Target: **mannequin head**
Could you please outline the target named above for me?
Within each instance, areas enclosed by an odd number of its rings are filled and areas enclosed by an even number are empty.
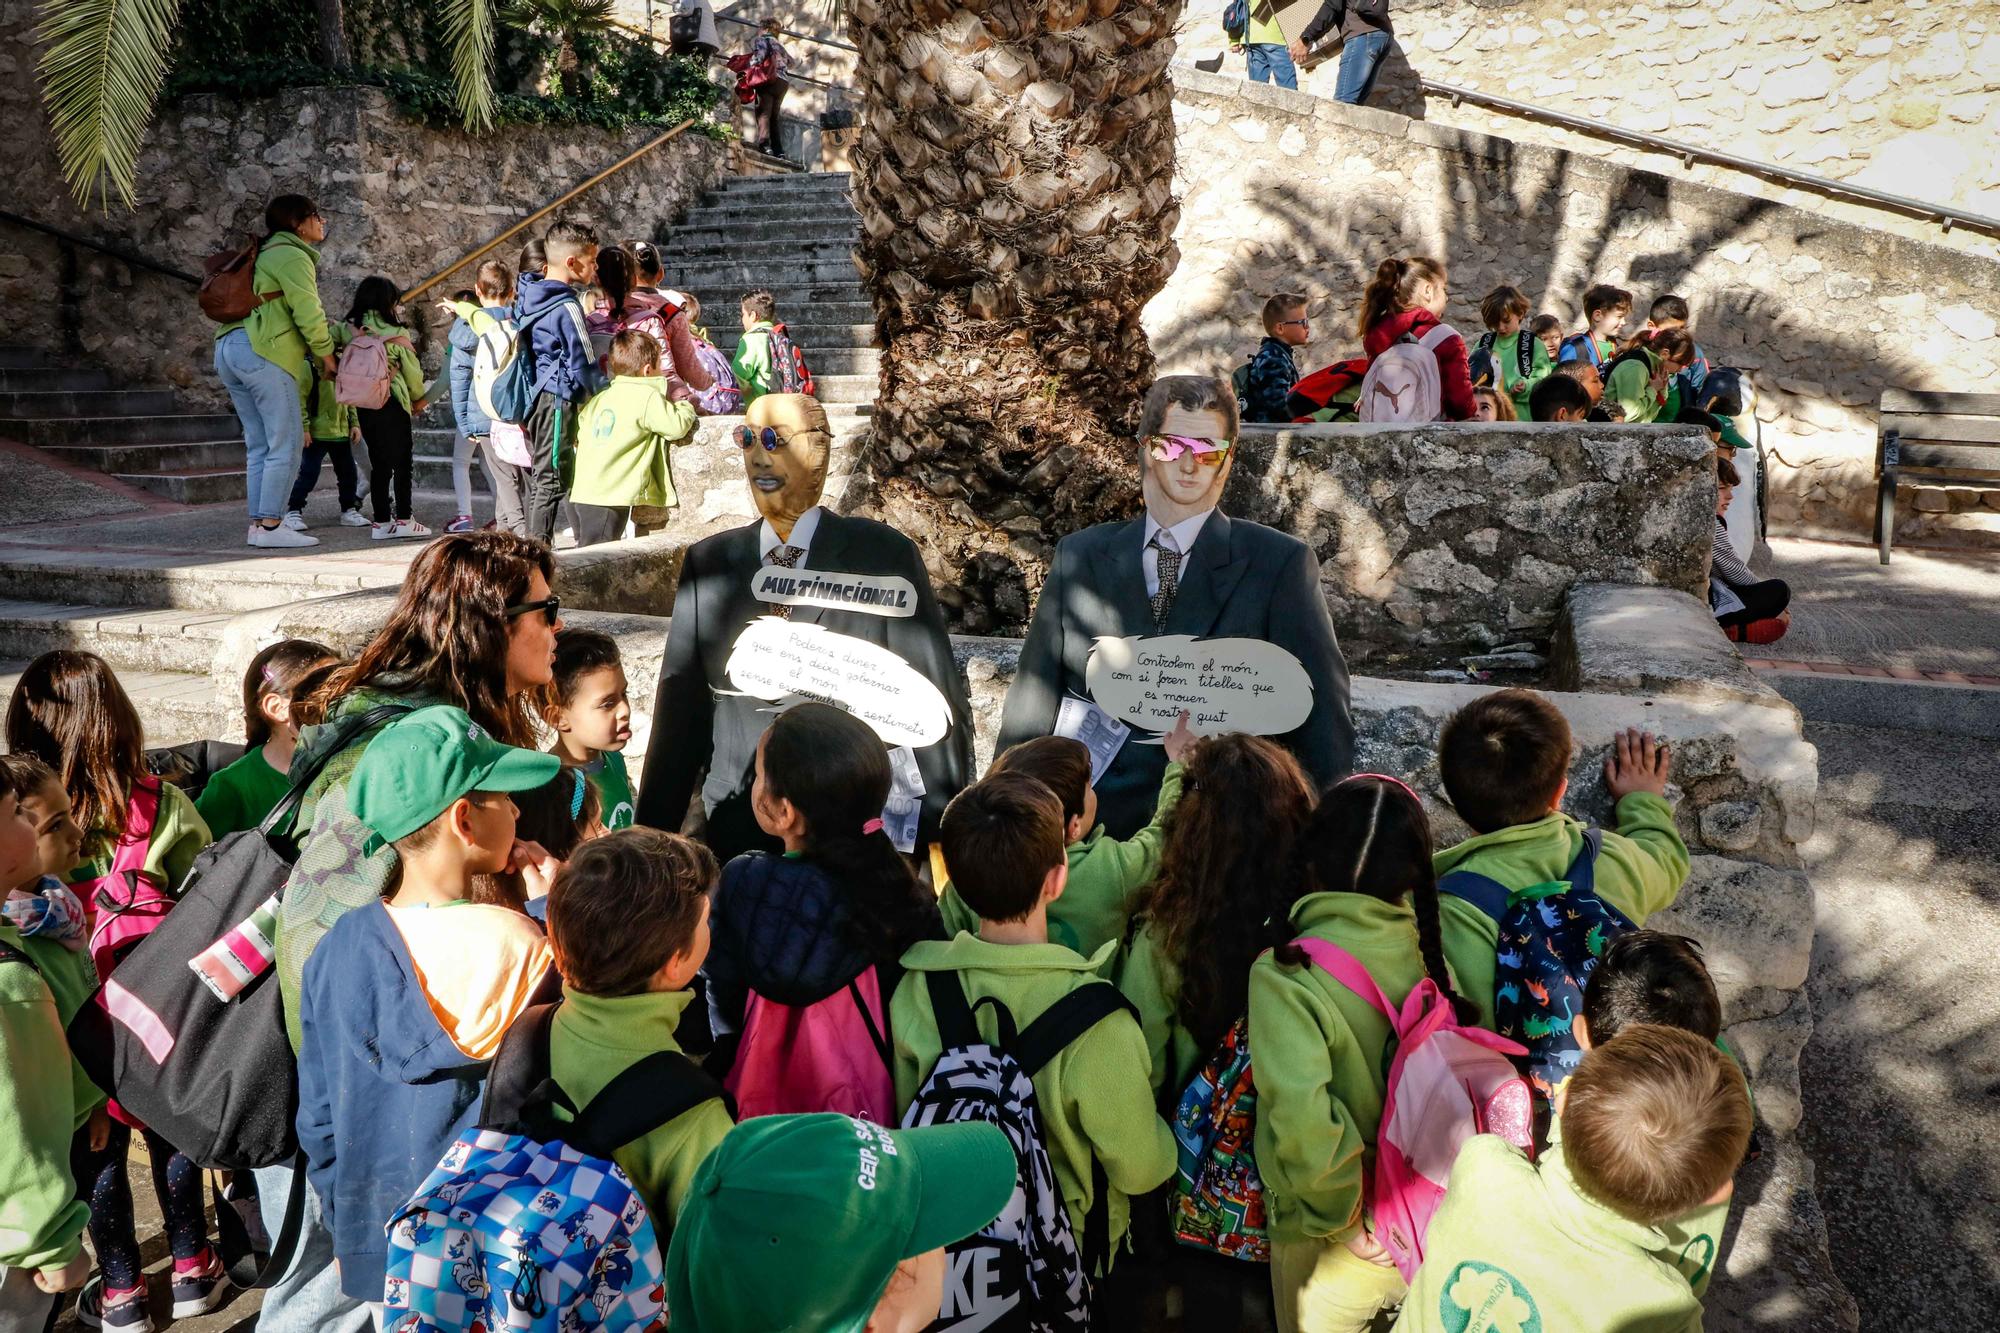
[[[819,401],[807,395],[771,395],[760,397],[746,409],[746,426],[737,432],[747,476],[757,508],[781,538],[787,538],[799,517],[821,501],[833,437]]]
[[[1167,376],[1156,381],[1147,395],[1141,417],[1140,450],[1143,492],[1149,515],[1164,527],[1217,507],[1233,464],[1233,449],[1240,421],[1234,392],[1227,382],[1208,376]],[[1191,448],[1171,441],[1169,437],[1227,446],[1222,449]]]

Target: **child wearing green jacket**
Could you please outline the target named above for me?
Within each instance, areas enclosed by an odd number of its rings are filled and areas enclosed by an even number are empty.
[[[1022,772],[1045,783],[1063,803],[1069,877],[1065,892],[1049,909],[1049,939],[1088,958],[1107,943],[1124,939],[1134,894],[1155,878],[1160,864],[1166,820],[1178,802],[1182,787],[1181,759],[1195,739],[1185,712],[1163,742],[1168,760],[1153,821],[1126,840],[1112,839],[1098,822],[1090,752],[1081,742],[1061,736],[1039,737],[1011,748],[996,759],[990,773]],[[948,881],[939,899],[947,933],[978,932],[978,918]]]
[[[1374,1006],[1320,968],[1293,941],[1308,936],[1337,945],[1359,962],[1390,1002],[1399,1005],[1428,976],[1470,1022],[1476,1009],[1454,994],[1441,947],[1438,898],[1428,818],[1416,793],[1397,779],[1371,774],[1352,777],[1327,790],[1301,840],[1300,895],[1281,924],[1277,948],[1259,958],[1250,972],[1247,1029],[1257,1088],[1256,1162],[1265,1187],[1274,1305],[1280,1330],[1360,1331],[1402,1298],[1405,1284],[1363,1214],[1363,1187],[1384,1107],[1393,1030]]]
[[[373,334],[386,342],[390,369],[390,395],[380,408],[355,407],[355,416],[368,451],[372,482],[370,495],[373,514],[370,537],[375,540],[428,539],[433,531],[412,516],[413,418],[428,409],[427,384],[409,331],[398,322],[399,288],[390,278],[377,275],[361,280],[346,319],[353,334]]]
[[[1653,335],[1649,344],[1638,344],[1616,357],[1605,380],[1604,401],[1621,407],[1625,424],[1672,423],[1679,414],[1679,402],[1676,378],[1694,359],[1693,338],[1683,329],[1668,329]]]
[[[635,827],[586,842],[560,871],[549,894],[547,925],[555,959],[565,984],[550,1036],[551,1074],[577,1107],[583,1107],[626,1069],[657,1052],[681,1052],[675,1034],[694,993],[689,987],[707,954],[709,899],[720,877],[716,861],[706,848],[676,834]],[[725,1102],[717,1097],[696,1106],[613,1153],[646,1203],[663,1238],[671,1233],[699,1166],[735,1124]]]
[[[1750,1136],[1753,1116],[1742,1076],[1716,1046],[1684,1030],[1639,1023],[1586,1055],[1562,1093],[1563,1139],[1534,1162],[1497,1136],[1470,1138],[1455,1160],[1443,1204],[1428,1225],[1424,1258],[1394,1328],[1400,1333],[1454,1333],[1469,1328],[1537,1328],[1576,1333],[1691,1333],[1702,1328],[1702,1303],[1686,1277],[1662,1252],[1670,1244],[1664,1227],[1726,1200]]]
[[[968,788],[953,800],[939,824],[944,859],[962,898],[980,916],[978,935],[960,933],[953,941],[919,941],[901,958],[906,974],[895,993],[890,1012],[896,1102],[907,1108],[944,1052],[928,984],[929,974],[948,973],[963,989],[985,1039],[998,1040],[1000,1023],[987,999],[1003,1004],[1019,1031],[1081,986],[1098,983],[1097,970],[1111,958],[1112,944],[1088,959],[1049,941],[1048,910],[1064,894],[1068,873],[1061,802],[1045,785],[1023,773],[1000,773]],[[1106,1254],[1115,1260],[1130,1225],[1130,1198],[1158,1187],[1172,1175],[1176,1158],[1175,1140],[1154,1106],[1144,1036],[1129,1014],[1117,1011],[1085,1031],[1032,1076],[1047,1150],[1078,1242],[1090,1253],[1083,1229],[1093,1202],[1093,1164],[1102,1168],[1108,1191]]]
[[[1438,876],[1462,869],[1483,875],[1515,891],[1562,880],[1585,845],[1586,825],[1562,812],[1573,742],[1566,718],[1544,695],[1526,689],[1505,689],[1478,698],[1448,719],[1440,737],[1439,764],[1445,789],[1456,812],[1475,832],[1475,836],[1436,855]],[[1672,904],[1689,873],[1689,856],[1665,796],[1670,763],[1668,746],[1636,729],[1618,735],[1603,768],[1607,787],[1616,804],[1617,829],[1605,830],[1594,870],[1598,896],[1637,925]],[[1447,893],[1441,903],[1444,953],[1462,993],[1479,1007],[1479,1026],[1494,1028],[1498,922],[1467,901]]]
[[[608,354],[611,383],[586,401],[580,412],[574,476],[570,497],[577,545],[582,547],[620,539],[629,519],[642,536],[661,525],[677,499],[671,478],[670,449],[692,439],[698,419],[692,403],[671,399],[662,370],[662,349],[653,337],[641,330],[625,330],[612,337]]]

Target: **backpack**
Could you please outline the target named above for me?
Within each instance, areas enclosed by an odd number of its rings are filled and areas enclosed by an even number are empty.
[[[728,356],[708,340],[697,337],[694,342],[696,357],[714,381],[709,390],[690,390],[699,413],[703,415],[737,415],[744,411],[744,400]]]
[[[816,396],[815,382],[801,351],[790,338],[783,323],[774,323],[768,334],[774,381],[770,392],[781,394],[800,394]]]
[[[982,1037],[958,976],[947,972],[924,973],[944,1050],[903,1117],[903,1128],[958,1122],[990,1122],[1006,1132],[1017,1156],[1017,1185],[1009,1203],[986,1229],[948,1248],[948,1278],[935,1333],[955,1329],[1051,1332],[1089,1327],[1092,1275],[1103,1271],[1109,1243],[1107,1184],[1102,1167],[1093,1161],[1093,1200],[1080,1242],[1074,1234],[1048,1154],[1032,1077],[1060,1052],[1101,1021],[1118,1012],[1137,1013],[1109,982],[1092,982],[1070,992],[1019,1033],[1006,1006],[989,996],[978,1003],[993,1008],[1001,1031],[997,1045]]]
[[[1442,1204],[1452,1165],[1467,1138],[1491,1132],[1533,1155],[1532,1104],[1529,1089],[1508,1057],[1523,1054],[1521,1046],[1497,1034],[1458,1023],[1450,1002],[1428,976],[1417,984],[1397,1011],[1359,961],[1332,943],[1308,935],[1295,941],[1313,963],[1388,1019],[1393,1035],[1382,1118],[1377,1133],[1373,1173],[1364,1190],[1374,1237],[1388,1249],[1403,1280],[1412,1281],[1422,1261],[1429,1222]]]
[[[1170,1123],[1177,1142],[1177,1172],[1170,1209],[1175,1238],[1180,1244],[1240,1260],[1268,1263],[1270,1258],[1263,1185],[1254,1158],[1256,1094],[1247,1035],[1247,1019],[1239,1018],[1182,1094]]]
[[[160,780],[149,776],[134,782],[127,804],[124,831],[115,842],[111,865],[102,876],[72,884],[70,888],[93,914],[88,949],[98,977],[109,976],[116,965],[161,924],[175,903],[165,887],[143,869],[157,821],[162,792]]]
[[[1337,362],[1302,377],[1292,388],[1287,405],[1296,420],[1352,422],[1358,420],[1355,404],[1370,365],[1368,359],[1364,357]]]
[[[178,787],[192,799],[198,799],[211,779],[224,768],[240,759],[247,749],[246,745],[210,740],[198,740],[175,746],[148,748],[145,752],[145,760],[149,774]]]
[[[1701,409],[1716,415],[1734,418],[1744,415],[1747,409],[1754,401],[1754,395],[1749,392],[1743,371],[1732,367],[1714,367],[1705,376],[1697,395]]]
[[[389,1217],[383,1327],[398,1333],[468,1333],[472,1330],[600,1330],[604,1333],[655,1328],[664,1320],[664,1247],[639,1191],[612,1158],[615,1151],[724,1092],[713,1080],[679,1052],[655,1052],[627,1068],[579,1111],[549,1075],[550,1038],[558,1003],[527,1009],[510,1029],[491,1067],[478,1127],[456,1139],[409,1201]],[[565,1122],[553,1114],[558,1106],[574,1118]]]
[[[390,344],[399,344],[407,349],[411,348],[410,340],[402,335],[383,336],[363,329],[340,352],[334,386],[336,403],[371,410],[380,409],[389,401],[396,373],[390,349]]]
[[[1249,9],[1246,0],[1228,0],[1223,9],[1222,24],[1225,33],[1233,43],[1241,44],[1247,35],[1249,23]]]
[[[1482,387],[1496,388],[1506,393],[1503,369],[1494,354],[1497,335],[1490,331],[1480,337],[1469,359],[1470,378],[1475,388]],[[1524,329],[1517,332],[1514,354],[1518,380],[1525,381],[1532,374],[1533,358],[1533,335]]]
[[[260,294],[255,291],[255,264],[261,249],[261,242],[253,239],[244,246],[215,253],[203,261],[203,275],[197,290],[197,303],[204,314],[216,323],[231,324],[245,320],[266,302],[279,298],[283,293]]]
[[[487,395],[481,402],[491,420],[516,425],[526,423],[536,399],[537,368],[531,340],[532,329],[553,312],[564,312],[577,303],[572,300],[557,300],[530,315],[509,322],[510,344],[504,357],[500,357],[490,380]]]
[[[876,970],[871,966],[836,993],[808,1006],[786,1006],[751,992],[735,1062],[725,1082],[743,1118],[774,1114],[836,1112],[883,1126],[893,1126],[896,1116],[891,1053]]]
[[[1371,361],[1358,395],[1358,418],[1361,422],[1422,424],[1438,421],[1442,415],[1441,381],[1436,352],[1448,339],[1460,336],[1453,327],[1440,323],[1431,328],[1420,340],[1405,334]]]
[[[471,385],[475,403],[490,422],[499,420],[492,398],[495,382],[501,370],[515,354],[515,325],[510,319],[497,319],[483,332],[476,333],[478,344],[474,354]]]
[[[1596,893],[1594,869],[1602,843],[1602,830],[1592,828],[1585,833],[1583,846],[1562,880],[1514,891],[1477,872],[1452,871],[1439,879],[1439,891],[1462,899],[1493,919],[1498,925],[1495,1014],[1497,1032],[1525,1047],[1525,1071],[1535,1093],[1538,1120],[1545,1131],[1555,1094],[1582,1058],[1571,1026],[1582,1005],[1583,988],[1611,940],[1634,929],[1633,923]]]
[[[1246,362],[1231,372],[1231,383],[1238,405],[1240,415],[1247,413],[1249,409],[1250,376],[1252,369],[1252,362]]]

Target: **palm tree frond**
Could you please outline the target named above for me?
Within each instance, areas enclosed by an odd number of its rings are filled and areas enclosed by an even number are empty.
[[[37,66],[42,92],[64,177],[80,206],[88,207],[94,193],[105,207],[114,188],[128,207],[133,203],[137,157],[165,77],[180,0],[43,0],[36,37],[45,47]]]
[[[442,0],[441,17],[452,60],[459,109],[466,128],[476,130],[488,128],[493,123],[495,104],[492,82],[492,69],[495,40],[495,17],[492,0]]]

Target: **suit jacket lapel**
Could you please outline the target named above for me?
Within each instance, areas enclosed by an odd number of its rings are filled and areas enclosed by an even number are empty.
[[[1164,633],[1200,636],[1209,634],[1251,562],[1234,558],[1231,520],[1218,510],[1209,517],[1185,560],[1175,601],[1169,612]]]
[[[843,518],[823,508],[801,568],[821,572],[844,572],[843,562],[853,531]],[[796,623],[822,624],[829,615],[841,614],[828,608],[801,605],[794,608],[792,618]]]
[[[1145,520],[1143,516],[1116,529],[1110,536],[1108,592],[1113,602],[1119,629],[1112,632],[1145,635],[1152,633],[1153,623],[1151,602],[1147,592],[1142,557],[1145,540]]]

